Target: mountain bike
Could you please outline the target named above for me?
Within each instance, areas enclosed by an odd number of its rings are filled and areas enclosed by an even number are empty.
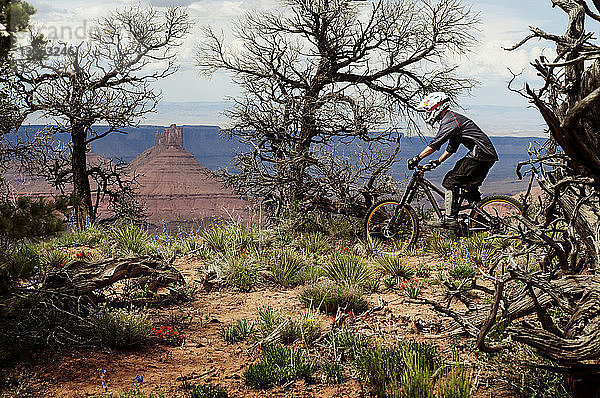
[[[443,216],[443,212],[435,198],[434,193],[444,199],[444,191],[436,186],[424,177],[425,172],[432,170],[431,165],[417,166],[401,198],[391,198],[379,200],[370,207],[364,219],[364,232],[366,241],[373,247],[378,246],[382,252],[390,254],[400,254],[418,242],[421,221],[411,204],[417,197],[418,192],[422,191],[429,202],[439,222]],[[433,227],[450,230],[458,236],[470,236],[477,233],[489,232],[494,235],[515,236],[519,225],[518,216],[524,213],[522,205],[512,197],[504,195],[495,195],[486,197],[479,201],[472,198],[465,189],[459,191],[457,226],[451,228],[446,226],[429,224]]]

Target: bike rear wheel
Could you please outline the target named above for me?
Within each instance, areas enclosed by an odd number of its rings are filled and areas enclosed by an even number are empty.
[[[515,199],[509,196],[503,195],[493,195],[483,199],[477,206],[480,211],[474,210],[470,217],[470,224],[469,229],[471,233],[484,232],[508,236],[516,236],[520,234],[522,224],[518,216],[523,215],[524,211],[523,206]]]
[[[396,199],[385,199],[377,202],[368,210],[364,220],[364,229],[365,239],[372,250],[376,250],[383,254],[400,254],[412,246],[417,242],[419,233],[419,223],[417,215],[413,208],[409,205],[401,205],[400,201]]]

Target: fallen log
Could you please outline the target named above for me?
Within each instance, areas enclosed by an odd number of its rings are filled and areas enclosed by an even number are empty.
[[[149,277],[149,289],[155,291],[161,286],[172,284],[184,284],[185,280],[179,271],[172,266],[171,262],[156,256],[145,256],[143,257],[119,258],[112,258],[94,262],[79,260],[72,262],[61,269],[48,274],[42,289],[67,293],[74,296],[81,296],[88,295],[94,291],[111,285],[121,280],[134,278]]]

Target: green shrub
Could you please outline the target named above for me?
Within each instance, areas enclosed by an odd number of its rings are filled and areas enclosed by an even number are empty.
[[[427,343],[409,342],[404,342],[400,344],[388,347],[382,347],[378,345],[370,346],[359,351],[354,362],[360,378],[366,382],[373,396],[380,397],[427,398],[433,398],[434,384],[432,377],[436,370],[438,362],[435,346]]]
[[[327,282],[318,282],[309,286],[302,291],[299,297],[301,303],[310,308],[314,308],[327,313],[336,314],[339,309],[343,311],[351,311],[355,313],[362,313],[367,309],[368,303],[361,290],[355,287]]]
[[[201,239],[194,237],[189,237],[178,240],[174,248],[174,253],[181,255],[198,255],[204,258],[208,258],[207,254],[208,252],[202,243]]]
[[[332,361],[322,365],[321,369],[326,383],[331,384],[340,384],[343,380],[343,368],[341,364],[336,361]]]
[[[122,309],[101,308],[93,317],[94,326],[97,336],[104,345],[111,348],[124,348],[134,346],[146,342],[149,338],[151,329],[151,325],[148,321],[146,315],[137,311]]]
[[[301,272],[306,265],[304,259],[297,253],[290,249],[283,249],[275,252],[273,257],[271,260],[271,270],[274,280],[279,284],[285,287],[288,287],[296,285],[301,281]]]
[[[448,271],[449,276],[453,279],[458,280],[470,279],[474,277],[476,273],[476,270],[473,265],[467,262],[460,261],[452,266]]]
[[[279,312],[268,306],[264,306],[259,309],[257,322],[262,336],[265,337],[269,335],[283,323],[287,321],[287,326],[282,328],[279,332],[279,341],[285,344],[290,344],[300,339],[307,345],[318,338],[321,332],[320,323],[314,318],[310,312],[306,313],[299,321],[291,317],[285,317]]]
[[[228,394],[224,388],[220,386],[211,384],[205,384],[203,385],[196,386],[191,390],[190,398],[228,398]]]
[[[423,263],[419,263],[416,268],[415,270],[416,274],[417,277],[422,278],[427,278],[431,276],[431,269],[428,265]]]
[[[451,234],[445,231],[437,230],[431,236],[427,242],[427,250],[436,254],[440,256],[446,256],[450,251],[456,244],[456,238]]]
[[[85,226],[85,228],[75,230],[61,235],[53,240],[54,243],[60,246],[95,246],[99,244],[106,235],[105,229],[95,224],[90,224]]]
[[[223,327],[220,332],[221,336],[226,342],[231,344],[246,340],[247,339],[256,335],[257,331],[254,323],[243,318],[236,321],[234,325],[227,327]]]
[[[13,241],[19,240],[25,238],[29,238],[52,235],[64,230],[64,225],[61,215],[66,213],[67,203],[64,199],[57,199],[50,201],[44,198],[34,199],[22,196],[13,201],[3,201],[0,205],[0,235],[4,240]]]
[[[332,256],[331,261],[324,265],[323,270],[324,275],[332,280],[344,285],[353,286],[358,286],[365,287],[374,276],[371,269],[361,257],[353,254],[336,254]]]
[[[244,374],[245,383],[249,386],[255,388],[266,389],[276,385],[281,385],[290,383],[296,380],[302,379],[309,381],[313,371],[311,365],[304,361],[304,352],[296,349],[275,345],[264,346],[262,355],[258,363],[250,365]]]
[[[398,278],[409,279],[413,277],[415,273],[413,267],[408,264],[407,260],[402,257],[398,256],[385,255],[377,258],[376,261],[378,270],[387,275],[391,275]]]
[[[113,253],[120,255],[144,255],[149,254],[155,251],[151,243],[151,240],[148,234],[140,227],[131,223],[127,223],[115,226],[108,232],[108,239],[112,246]]]

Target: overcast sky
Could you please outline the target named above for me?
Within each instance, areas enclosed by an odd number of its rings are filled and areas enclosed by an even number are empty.
[[[472,53],[459,61],[463,75],[477,79],[480,83],[470,96],[463,98],[465,106],[527,106],[526,102],[517,95],[508,91],[505,86],[510,77],[507,67],[516,72],[524,71],[524,77],[531,81],[536,78],[527,63],[542,51],[542,43],[535,42],[528,46],[513,52],[506,52],[501,48],[514,44],[527,34],[529,26],[536,26],[551,32],[561,33],[565,30],[566,15],[559,9],[552,9],[550,0],[462,0],[482,15],[478,35],[479,43]],[[162,89],[164,102],[219,102],[230,96],[234,96],[239,92],[226,74],[217,74],[211,79],[199,75],[194,67],[193,57],[195,45],[200,37],[199,30],[202,25],[210,25],[227,32],[233,22],[249,10],[268,10],[278,6],[278,0],[204,0],[194,1],[146,0],[140,3],[161,7],[172,5],[186,5],[196,24],[194,30],[182,48],[180,57],[181,67],[179,72],[157,84]],[[69,27],[73,36],[78,35],[111,9],[140,4],[139,1],[121,0],[51,0],[27,0],[38,9],[34,20],[41,30],[47,34],[62,31],[69,34],[64,28]],[[526,117],[530,119],[528,123],[539,120],[532,110]],[[218,118],[203,123],[220,122]],[[199,120],[193,120],[194,124],[204,122]]]

